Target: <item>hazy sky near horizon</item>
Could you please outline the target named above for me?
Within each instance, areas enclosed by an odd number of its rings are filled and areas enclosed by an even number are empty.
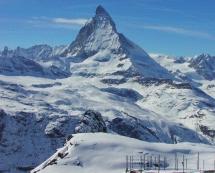
[[[191,56],[202,53],[209,53],[215,56],[215,0],[0,0],[0,50],[6,45],[10,48],[15,48],[18,46],[25,47],[29,47],[36,44],[44,44],[55,45],[68,44],[72,42],[80,29],[88,19],[94,16],[96,7],[101,5],[109,12],[116,24],[118,31],[124,34],[124,35],[150,53],[159,53],[178,56],[182,55],[187,56]]]

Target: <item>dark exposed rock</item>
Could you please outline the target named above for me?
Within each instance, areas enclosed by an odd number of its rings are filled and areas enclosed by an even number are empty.
[[[215,88],[215,85],[213,84],[210,85],[209,86],[208,84],[207,89],[214,88]]]
[[[180,57],[173,62],[176,63],[181,64],[186,62],[186,61],[184,57]]]
[[[29,171],[35,168],[35,166],[19,166],[15,168],[18,170],[23,171],[25,171],[23,172]]]
[[[128,115],[128,117],[126,118],[117,117],[110,122],[108,127],[113,131],[121,135],[130,137],[146,141],[153,142],[177,143],[180,142],[186,141],[199,143],[199,142],[208,144],[209,143],[206,139],[201,137],[201,136],[196,135],[198,134],[192,130],[187,128],[182,125],[174,124],[176,125],[169,126],[163,122],[162,121],[163,126],[162,124],[163,129],[164,127],[169,131],[165,133],[162,132],[160,125],[158,125],[156,121],[152,121],[142,120],[136,118]]]
[[[213,138],[215,137],[215,130],[213,129],[208,128],[208,127],[203,125],[199,125],[199,127],[202,133],[205,134],[205,135],[210,137]]]
[[[95,58],[95,61],[100,62],[108,62],[109,61],[111,57],[109,56],[101,57],[103,56]]]
[[[72,117],[66,116],[66,117],[54,119],[51,121],[49,121],[44,130],[45,134],[46,135],[51,138],[61,138],[65,140],[67,136],[73,133],[74,133],[75,128],[77,125],[79,121],[79,118],[77,117]]]
[[[137,70],[131,67],[129,69],[125,70],[120,70],[113,73],[111,74],[114,75],[119,75],[124,77],[125,78],[129,78],[139,76],[141,75],[136,71]]]
[[[82,72],[78,72],[80,73],[71,73],[74,75],[83,76],[81,77],[91,78],[96,76],[96,73]]]
[[[130,89],[122,88],[118,88],[111,87],[107,88],[102,88],[101,91],[107,92],[113,94],[114,94],[121,97],[131,100],[132,101],[136,101],[134,102],[138,101],[138,100],[143,98],[144,97],[137,92],[137,91]]]
[[[69,135],[66,137],[66,141],[68,141],[73,138],[73,135],[69,134],[71,135]]]
[[[4,110],[0,109],[0,120],[7,115],[6,114],[4,111]]]
[[[107,84],[111,84],[109,85],[114,84],[118,85],[121,84],[126,83],[127,79],[124,78],[120,79],[114,79],[108,78],[110,79],[102,79],[101,82]]]
[[[151,141],[161,142],[160,141],[160,139],[159,139],[154,131],[139,121],[137,120],[139,119],[131,118],[116,118],[112,120],[110,124],[110,129],[117,133],[121,135],[130,137],[142,140]]]
[[[6,116],[6,113],[2,110],[0,110],[0,143],[1,143],[3,135],[3,130],[4,132],[5,125],[3,121]]]
[[[74,165],[78,166],[83,167],[83,163],[79,160],[78,159],[74,161],[73,164]]]
[[[124,65],[125,64],[121,64],[121,63],[116,66],[118,67],[123,67]]]
[[[14,113],[5,112],[4,110],[0,110],[0,152],[1,164],[5,165],[6,168],[12,169],[9,164],[5,160],[9,159],[13,160],[15,154],[16,155],[23,156],[23,158],[28,158],[22,163],[18,164],[14,163],[17,169],[27,172],[27,168],[33,167],[39,164],[54,152],[55,150],[63,145],[65,141],[65,136],[74,133],[74,130],[80,119],[76,116],[65,116],[53,115],[51,116],[46,114],[30,112],[26,112],[22,111]],[[26,148],[33,148],[33,150],[26,150]],[[43,133],[47,131],[47,136]],[[46,128],[47,126],[50,128]]]
[[[204,140],[206,139],[201,139],[198,135],[197,133],[190,129],[186,128],[185,128],[182,124],[180,128],[178,127],[171,126],[169,130],[169,133],[171,137],[173,143],[177,143],[185,141],[191,142],[204,143],[208,144],[208,141]],[[193,141],[191,140],[196,139]]]
[[[87,110],[83,115],[80,121],[80,124],[75,128],[75,132],[78,133],[96,132],[107,132],[107,128],[105,123],[100,113],[92,110]]]
[[[47,129],[46,134],[46,135],[50,137],[51,138],[55,138],[64,137],[64,133],[63,135],[60,130],[54,127],[55,128],[53,128],[48,131]]]
[[[5,124],[3,122],[2,123],[0,119],[0,144],[2,139],[4,128],[5,128]]]
[[[56,83],[51,84],[53,83],[49,84],[33,84],[32,86],[36,88],[47,88],[55,86],[59,86],[63,85],[59,82],[54,82]]]
[[[175,83],[173,80],[169,79],[165,79],[149,78],[144,78],[140,76],[137,77],[133,80],[143,85],[149,87],[147,86],[151,86],[153,85],[157,86],[161,85],[166,84],[171,87],[173,88],[182,89],[192,89],[192,86],[188,83]]]
[[[212,80],[215,79],[215,57],[213,56],[208,55],[210,54],[202,54],[197,57],[192,59],[191,58],[190,64],[189,66],[194,68],[195,69],[197,73],[204,77],[204,78],[208,80]]]
[[[67,156],[69,154],[67,153],[63,153],[59,152],[58,155],[58,157],[62,158],[61,159]]]

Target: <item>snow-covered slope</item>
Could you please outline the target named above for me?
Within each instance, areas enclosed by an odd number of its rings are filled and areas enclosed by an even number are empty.
[[[99,90],[98,85],[102,88],[108,88],[108,85],[100,83],[95,78],[73,77],[55,80],[40,78],[26,77],[20,76],[15,78],[11,76],[0,76],[1,82],[0,88],[1,98],[0,107],[3,109],[1,121],[1,136],[0,157],[2,158],[0,162],[0,170],[8,170],[8,172],[12,172],[16,170],[30,169],[37,165],[54,152],[56,148],[61,147],[69,134],[74,133],[76,128],[80,127],[79,122],[82,118],[82,114],[89,109],[93,109],[100,112],[106,125],[108,133],[115,133],[152,142],[162,142],[173,143],[185,141],[200,143],[207,143],[207,140],[193,130],[177,123],[173,123],[163,116],[155,113],[151,110],[142,108],[136,104],[136,100],[141,98],[133,94],[129,95],[129,93],[136,93],[130,88],[129,90],[121,89],[105,89]],[[96,122],[92,121],[92,126],[85,128],[90,132],[95,130]],[[128,94],[123,94],[126,90]]]
[[[160,165],[164,165],[163,157],[166,156],[165,165],[165,169],[170,169],[174,170],[175,166],[175,153],[177,153],[179,161],[179,169],[183,169],[181,163],[183,160],[183,154],[186,160],[187,159],[188,168],[189,170],[185,172],[192,172],[198,167],[196,166],[197,160],[197,153],[200,152],[200,159],[201,157],[200,165],[200,169],[203,169],[202,164],[202,160],[206,160],[205,161],[204,169],[208,170],[213,169],[214,157],[214,153],[215,147],[201,144],[183,143],[179,144],[175,144],[153,143],[145,142],[130,138],[115,135],[99,133],[93,134],[90,133],[86,134],[77,134],[65,144],[65,146],[57,150],[57,152],[35,169],[30,172],[33,173],[68,173],[72,172],[81,173],[86,173],[90,172],[99,173],[114,173],[125,172],[126,166],[126,155],[133,155],[136,162],[140,162],[140,155],[148,153],[146,156],[152,155],[153,159],[152,163],[155,164],[154,157],[162,156],[161,157]],[[137,169],[141,167],[137,165],[134,166]],[[165,172],[163,170],[163,166],[161,166],[161,172]]]
[[[6,57],[2,62],[18,57],[17,62],[27,59],[30,62],[35,63],[44,69],[48,69],[54,64],[58,70],[67,71],[71,75],[61,78],[48,78],[42,75],[25,75],[21,72],[23,65],[16,68],[17,72],[12,75],[1,73],[0,78],[0,107],[1,111],[0,128],[0,159],[0,171],[11,172],[20,172],[29,170],[37,165],[50,156],[58,147],[62,146],[69,135],[76,132],[99,132],[116,133],[125,136],[151,142],[178,143],[182,142],[205,143],[212,143],[215,136],[215,102],[214,98],[205,93],[194,84],[169,71],[154,60],[142,49],[130,41],[124,36],[118,32],[112,18],[100,5],[96,11],[96,15],[81,29],[75,41],[67,47],[61,47],[56,53],[50,52],[50,46],[44,46],[44,53],[39,46],[33,47],[32,56],[22,57],[14,56],[13,51],[6,49],[0,53]],[[26,69],[32,70],[31,66],[24,64]],[[8,69],[14,69],[12,62]]]
[[[52,65],[49,67],[44,67],[38,63],[30,59],[29,59],[19,56],[8,57],[0,56],[0,74],[6,75],[17,76],[21,75],[22,76],[37,76],[47,78],[64,78],[69,76],[69,73],[65,71],[64,71],[57,67],[53,65]]]
[[[215,98],[215,78],[214,80],[215,73],[214,75],[215,67],[215,57],[207,54],[202,54],[198,56],[193,57],[182,57],[178,58],[161,55],[155,54],[151,54],[151,57],[164,67],[166,68],[176,76],[176,77],[188,82],[204,91],[206,93],[214,98]]]
[[[40,44],[42,45],[36,45],[28,48],[24,48],[18,47],[16,49],[12,50],[7,47],[6,46],[2,52],[0,52],[1,63],[2,61],[1,67],[1,74],[19,74],[37,76],[53,78],[59,78],[68,77],[70,72],[67,63],[64,58],[63,60],[60,55],[62,54],[62,52],[68,47],[63,45],[59,46],[51,47],[51,46],[44,44]],[[26,64],[26,62],[29,63],[29,68]],[[35,71],[36,69],[37,67],[37,71]],[[34,67],[31,66],[33,65]]]

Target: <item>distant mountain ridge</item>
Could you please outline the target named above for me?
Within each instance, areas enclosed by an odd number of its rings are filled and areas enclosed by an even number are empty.
[[[209,95],[215,98],[215,85],[214,81],[215,63],[215,56],[212,56],[208,54],[202,54],[197,56],[191,57],[182,57],[178,58],[160,55],[151,54],[151,57],[164,67],[167,69],[176,76],[176,77],[188,82],[197,87],[198,87]]]
[[[36,45],[26,49],[18,47],[14,50],[9,50],[6,46],[4,49],[0,54],[0,74],[18,76],[22,75],[27,76],[33,76],[49,78],[64,78],[69,76],[69,72],[64,69],[62,69],[53,64],[46,65],[45,62],[49,61],[49,60],[58,55],[65,49],[65,46],[60,46],[53,48],[47,45]]]
[[[194,57],[196,58],[191,59],[190,64],[190,66],[194,68],[198,74],[202,76],[207,80],[214,80],[215,78],[215,56],[212,56],[208,54],[201,54],[201,55]]]
[[[9,49],[6,45],[4,48],[0,53],[0,56],[9,57],[14,57],[18,56],[23,57],[34,60],[44,60],[50,57],[57,56],[61,54],[67,46],[64,45],[52,47],[46,44],[42,44],[40,45],[35,45],[28,48],[24,48],[18,47],[15,49],[13,50]]]

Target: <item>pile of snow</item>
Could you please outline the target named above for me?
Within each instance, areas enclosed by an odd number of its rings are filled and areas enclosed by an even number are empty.
[[[153,163],[154,161],[154,157],[160,155],[163,162],[164,156],[166,157],[165,165],[165,169],[174,169],[175,165],[175,153],[177,153],[178,161],[178,168],[182,170],[182,163],[181,165],[183,154],[187,160],[188,169],[191,170],[187,172],[192,172],[197,169],[197,153],[200,152],[200,169],[203,169],[202,161],[205,160],[204,167],[205,170],[214,169],[214,157],[215,147],[213,146],[201,144],[183,143],[177,144],[153,143],[145,142],[134,139],[111,134],[97,133],[86,133],[84,134],[76,134],[66,143],[64,147],[58,149],[56,153],[40,165],[30,172],[33,173],[68,173],[72,172],[81,173],[87,173],[91,172],[96,173],[114,173],[125,172],[126,166],[126,155],[132,155],[138,157],[142,154],[142,155],[148,153],[146,156],[153,155]]]

